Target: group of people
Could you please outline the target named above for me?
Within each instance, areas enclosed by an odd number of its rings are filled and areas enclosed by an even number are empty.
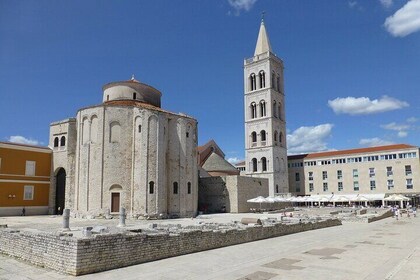
[[[392,208],[392,210],[393,214],[397,221],[398,220],[400,216],[401,218],[403,214],[403,210],[407,215],[407,217],[410,217],[410,213],[411,215],[412,213],[413,217],[416,217],[417,213],[417,208],[418,207],[407,204],[406,209],[400,209],[398,205],[394,205]]]

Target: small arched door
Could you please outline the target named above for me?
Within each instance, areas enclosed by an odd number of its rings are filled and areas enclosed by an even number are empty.
[[[65,193],[66,177],[66,173],[64,169],[65,168],[60,168],[57,173],[56,178],[56,186],[55,207],[55,211],[57,215],[61,215],[63,212],[65,205]]]

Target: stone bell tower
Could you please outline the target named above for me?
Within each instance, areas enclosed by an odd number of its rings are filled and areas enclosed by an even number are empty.
[[[286,141],[285,100],[284,94],[283,65],[283,61],[273,53],[264,23],[262,18],[254,56],[244,60],[244,96],[245,118],[245,142],[246,176],[269,178],[269,192],[270,196],[275,194],[288,193],[287,150]]]

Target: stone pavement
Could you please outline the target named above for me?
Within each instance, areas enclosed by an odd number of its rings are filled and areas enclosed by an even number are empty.
[[[254,280],[277,279],[418,279],[420,271],[420,217],[414,218],[404,217],[398,221],[391,218],[368,224],[364,223],[346,223],[342,226],[306,232],[228,247],[187,255],[162,260],[94,274],[77,277],[77,279],[222,279],[250,279]],[[32,266],[20,261],[0,255],[0,279],[75,279],[75,278],[44,269]]]

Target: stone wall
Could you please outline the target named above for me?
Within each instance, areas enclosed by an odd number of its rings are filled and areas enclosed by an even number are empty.
[[[174,114],[149,106],[139,103],[125,105],[117,103],[113,104],[105,103],[104,105],[94,106],[79,110],[77,116],[78,131],[76,144],[74,194],[74,207],[69,207],[74,215],[82,217],[91,216],[105,216],[110,212],[118,213],[120,207],[126,208],[128,215],[132,217],[146,216],[177,217],[191,217],[196,215],[198,195],[197,152],[197,120],[182,114]]]
[[[229,193],[228,193],[226,188],[226,184],[222,177],[209,177],[205,178],[199,178],[198,199],[198,210],[205,213],[221,213],[224,206],[226,212],[230,213]]]
[[[48,233],[21,232],[7,229],[0,229],[0,252],[29,262],[33,264],[49,268],[72,275],[81,275],[123,267],[180,255],[186,254],[259,240],[305,231],[341,225],[340,221],[335,218],[314,223],[283,224],[279,223],[261,226],[222,230],[201,230],[197,229],[181,230],[177,233],[164,232],[160,233],[126,232],[122,233],[94,235],[93,237],[79,238]]]
[[[393,215],[392,211],[390,210],[389,210],[379,215],[377,215],[373,217],[369,217],[367,220],[368,223],[374,222],[380,220],[390,217],[394,216]]]
[[[253,203],[248,203],[247,200],[260,196],[268,197],[269,193],[268,184],[268,179],[242,176],[236,175],[231,176],[221,176],[204,178],[200,178],[199,183],[199,211],[206,210],[211,213],[224,212],[222,209],[229,213],[242,213],[249,212],[251,208],[255,208],[260,205]]]
[[[77,269],[78,239],[67,236],[62,236],[50,233],[40,232],[20,231],[14,230],[0,229],[0,253],[12,256],[38,266],[45,267],[61,272],[73,275],[77,275]]]
[[[260,206],[255,203],[251,203],[247,202],[247,200],[260,196],[266,197],[269,196],[269,183],[268,179],[251,177],[241,176],[228,176],[226,179],[229,193],[236,192],[236,198],[234,207],[232,207],[234,211],[231,212],[236,213],[243,213],[250,212],[250,208],[255,208]]]
[[[76,143],[77,135],[76,118],[71,118],[56,122],[50,124],[50,134],[49,147],[53,147],[51,181],[49,199],[49,214],[56,214],[56,176],[60,168],[64,169],[66,173],[65,204],[67,208],[73,208],[75,199],[74,195],[75,191],[74,187],[75,163],[74,165],[76,150]],[[66,139],[66,145],[64,146],[54,147],[54,141],[55,137],[62,137],[63,135]]]

